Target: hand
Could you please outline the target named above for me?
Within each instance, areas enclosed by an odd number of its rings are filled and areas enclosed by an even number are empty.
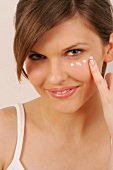
[[[109,130],[112,138],[113,138],[113,73],[108,73],[105,78],[106,79],[106,83],[100,72],[97,64],[96,61],[93,60],[93,57],[92,57],[89,62],[91,72],[94,80],[96,84],[100,94],[100,97],[102,104],[105,120],[107,124]]]

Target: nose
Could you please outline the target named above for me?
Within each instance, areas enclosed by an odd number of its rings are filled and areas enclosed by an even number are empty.
[[[56,84],[62,84],[62,82],[63,82],[68,78],[68,74],[66,72],[63,68],[61,62],[52,62],[50,65],[50,67],[48,73],[48,78],[47,78],[49,82],[50,83],[58,85]]]

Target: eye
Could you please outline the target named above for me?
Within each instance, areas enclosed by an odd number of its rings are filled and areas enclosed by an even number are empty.
[[[47,58],[43,55],[41,54],[30,54],[29,57],[31,60],[42,60]]]
[[[81,49],[75,49],[67,51],[66,55],[71,56],[75,56],[79,54],[84,50]]]

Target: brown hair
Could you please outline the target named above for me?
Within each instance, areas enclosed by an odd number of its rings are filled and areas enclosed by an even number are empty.
[[[109,0],[101,0],[103,1],[97,0],[20,0],[17,6],[15,21],[15,28],[16,30],[14,44],[14,51],[15,57],[17,64],[17,73],[19,81],[21,78],[21,74],[23,74],[27,79],[27,76],[23,68],[23,64],[28,54],[33,46],[39,39],[42,35],[53,27],[66,20],[72,17],[76,14],[78,14],[86,20],[92,30],[96,32],[101,39],[103,43],[104,44],[108,44],[110,35],[113,31],[113,25],[112,10],[112,6]],[[103,63],[102,75],[104,75],[106,66],[106,63]]]

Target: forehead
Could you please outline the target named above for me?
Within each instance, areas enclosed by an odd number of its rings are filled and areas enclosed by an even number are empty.
[[[82,42],[89,42],[93,41],[98,40],[100,41],[100,37],[93,31],[92,30],[88,25],[88,23],[79,17],[78,18],[76,17],[77,18],[72,18],[63,22],[60,24],[54,27],[50,30],[45,33],[34,46],[33,48],[42,49],[51,47],[64,48],[70,46],[70,44]]]

